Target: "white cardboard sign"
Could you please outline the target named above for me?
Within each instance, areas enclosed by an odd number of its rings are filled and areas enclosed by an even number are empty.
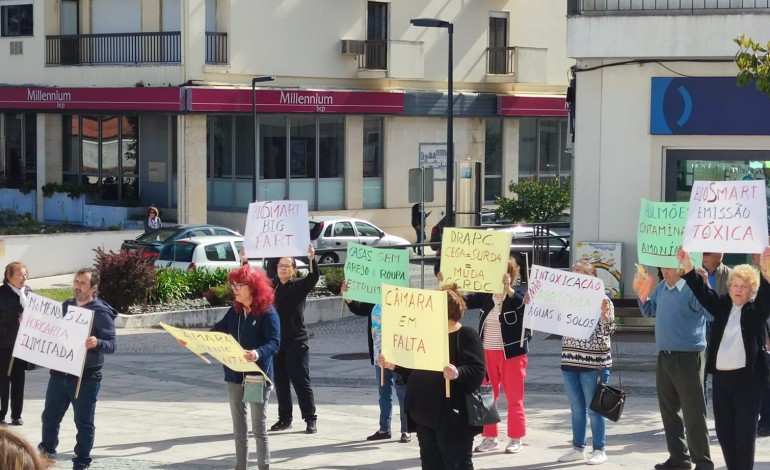
[[[297,201],[283,200],[279,201],[270,201],[256,202],[249,204],[244,235],[244,250],[247,258],[298,257],[307,256],[310,239],[307,200]]]
[[[536,265],[532,265],[528,290],[529,302],[525,309],[524,328],[580,339],[588,339],[595,329],[601,315],[601,303],[606,297],[604,284],[601,278],[572,272],[552,269]]]
[[[694,181],[692,189],[682,245],[684,249],[691,252],[760,253],[768,243],[767,203],[764,182],[759,180],[741,180],[737,181]]]
[[[93,317],[93,311],[71,305],[67,312],[63,314],[62,303],[33,293],[29,293],[12,354],[15,357],[44,367],[80,377],[83,369],[86,353],[86,341],[90,334]]]

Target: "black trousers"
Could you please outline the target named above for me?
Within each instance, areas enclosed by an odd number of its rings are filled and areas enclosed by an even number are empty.
[[[763,384],[757,374],[744,368],[732,371],[717,371],[713,376],[713,406],[716,432],[728,470],[751,470],[754,466],[756,431],[763,388]]]
[[[770,386],[765,386],[762,399],[762,403],[760,408],[759,427],[770,428]]]
[[[8,375],[8,369],[12,355],[12,348],[0,348],[0,419],[5,419],[8,411],[9,399],[11,406],[11,419],[21,419],[23,404],[26,362],[20,359],[15,359],[10,377]]]
[[[275,359],[274,371],[279,420],[288,422],[292,420],[293,410],[290,385],[292,385],[296,394],[303,420],[316,419],[316,410],[313,391],[311,387],[309,371],[309,348],[306,341],[293,341],[291,342],[283,343]]]
[[[472,455],[473,435],[466,432],[464,428],[445,425],[437,430],[422,426],[418,424],[416,430],[419,443],[421,464],[422,470],[473,470]]]

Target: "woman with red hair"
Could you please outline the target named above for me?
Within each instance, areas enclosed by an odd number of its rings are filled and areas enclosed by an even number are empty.
[[[256,362],[260,369],[272,380],[273,370],[273,358],[278,350],[280,342],[280,325],[278,315],[273,305],[274,293],[272,284],[263,271],[245,265],[229,274],[229,280],[234,300],[232,306],[221,320],[215,324],[213,331],[228,333],[234,337],[245,351],[244,357],[247,361]],[[248,461],[248,435],[246,402],[244,404],[244,373],[236,372],[225,366],[224,370],[232,418],[236,452],[236,470],[246,470]],[[271,382],[265,381],[262,403],[249,403],[251,410],[252,431],[256,439],[258,468],[262,470],[268,469],[270,457],[267,437],[266,412],[269,395],[272,388]]]

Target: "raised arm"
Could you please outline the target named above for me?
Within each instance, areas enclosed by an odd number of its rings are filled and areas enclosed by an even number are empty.
[[[720,297],[703,279],[694,269],[689,253],[680,247],[677,251],[676,255],[685,272],[682,277],[685,281],[696,299],[711,315],[717,315],[719,312]]]

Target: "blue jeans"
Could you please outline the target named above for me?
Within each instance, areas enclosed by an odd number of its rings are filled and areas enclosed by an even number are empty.
[[[608,368],[593,370],[588,370],[584,372],[562,371],[565,388],[571,411],[573,442],[575,448],[583,449],[586,447],[587,425],[590,419],[593,446],[593,450],[604,450],[606,442],[606,422],[605,418],[589,409],[590,404],[597,386],[597,377],[601,376],[602,383],[606,383],[611,373]]]
[[[47,388],[44,409],[42,416],[42,441],[38,447],[47,453],[55,455],[59,440],[58,436],[61,422],[70,404],[73,406],[74,420],[77,429],[74,453],[73,464],[90,465],[91,461],[90,453],[94,444],[95,432],[94,420],[97,398],[102,379],[84,378],[81,383],[79,394],[76,400],[75,395],[78,379],[73,376],[65,377],[51,374]]]
[[[384,385],[380,385],[381,381],[381,377],[380,366],[374,365],[379,394],[379,407],[380,411],[379,430],[386,432],[391,432],[392,401],[393,389],[395,388],[396,393],[399,403],[400,414],[401,432],[408,432],[408,427],[406,414],[404,410],[405,390],[405,386],[396,384],[397,374],[389,369],[385,369]]]

